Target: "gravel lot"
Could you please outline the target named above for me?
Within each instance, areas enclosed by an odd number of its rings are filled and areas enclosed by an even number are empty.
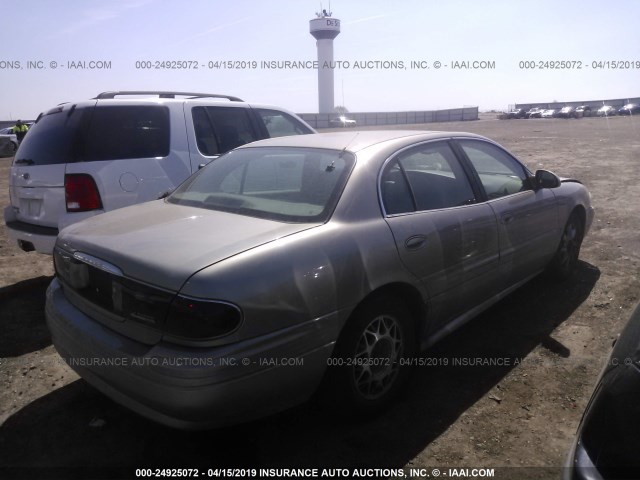
[[[538,277],[422,355],[428,366],[417,368],[409,391],[383,415],[367,422],[346,422],[332,418],[311,402],[273,417],[232,428],[196,433],[175,431],[146,421],[94,391],[61,362],[53,347],[44,321],[44,294],[53,273],[50,256],[22,252],[8,242],[3,225],[0,234],[0,478],[4,467],[5,478],[22,475],[48,477],[57,472],[67,478],[70,472],[51,468],[91,467],[90,474],[121,475],[134,479],[136,468],[173,467],[248,467],[407,468],[497,468],[495,478],[557,478],[576,428],[613,341],[639,299],[640,214],[640,118],[629,117],[500,121],[490,118],[472,122],[413,125],[407,128],[475,132],[497,140],[533,169],[544,168],[582,180],[591,191],[597,217],[584,243],[578,273],[574,280],[559,285]],[[7,181],[11,158],[0,159],[0,206],[9,204]],[[502,365],[479,365],[476,359],[505,359]],[[474,365],[452,365],[461,359]],[[124,468],[113,472],[103,469]]]

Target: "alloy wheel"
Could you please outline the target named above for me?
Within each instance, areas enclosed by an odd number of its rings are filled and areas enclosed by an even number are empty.
[[[403,341],[402,328],[396,319],[387,315],[382,315],[375,318],[366,326],[357,342],[354,358],[353,375],[355,386],[361,396],[369,400],[373,400],[387,393],[393,385],[400,367],[399,362],[403,352]]]

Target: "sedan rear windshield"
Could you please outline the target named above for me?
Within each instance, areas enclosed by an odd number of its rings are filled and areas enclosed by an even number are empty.
[[[281,221],[298,223],[326,221],[333,211],[355,161],[354,156],[348,152],[320,149],[276,147],[244,148],[229,153],[212,162],[185,182],[168,198],[167,202]]]

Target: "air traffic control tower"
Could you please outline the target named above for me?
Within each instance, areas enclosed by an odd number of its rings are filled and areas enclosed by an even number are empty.
[[[340,32],[340,20],[332,17],[330,12],[323,10],[315,15],[318,17],[310,20],[310,32],[316,39],[318,59],[318,85],[319,113],[331,113],[334,108],[334,80],[333,57],[333,40]]]

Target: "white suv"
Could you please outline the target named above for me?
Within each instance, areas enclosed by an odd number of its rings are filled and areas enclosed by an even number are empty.
[[[19,147],[10,172],[9,184],[11,205],[3,211],[9,237],[24,250],[51,254],[58,232],[66,226],[97,214],[134,204],[156,199],[173,189],[209,161],[238,146],[260,139],[280,136],[315,133],[311,127],[294,114],[275,107],[250,105],[235,97],[225,95],[173,92],[128,91],[124,92],[105,92],[88,101],[62,104],[40,115]]]

